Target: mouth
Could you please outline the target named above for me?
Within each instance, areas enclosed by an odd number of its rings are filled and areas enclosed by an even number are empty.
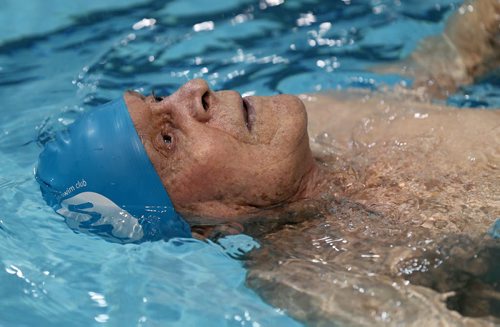
[[[251,100],[247,97],[243,98],[242,99],[243,111],[243,115],[246,127],[250,132],[255,122],[255,109],[253,105]]]

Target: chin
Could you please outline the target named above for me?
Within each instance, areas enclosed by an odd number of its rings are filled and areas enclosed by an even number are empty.
[[[275,109],[276,114],[279,116],[279,126],[278,131],[287,136],[286,139],[292,144],[297,144],[303,141],[304,136],[308,141],[307,134],[307,114],[304,103],[296,96],[292,95],[278,95],[279,105]]]

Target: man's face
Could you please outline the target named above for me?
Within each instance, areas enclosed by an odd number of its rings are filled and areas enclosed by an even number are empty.
[[[231,220],[253,214],[261,209],[292,201],[297,194],[301,180],[314,165],[308,141],[306,112],[303,104],[296,96],[282,95],[267,97],[254,96],[242,98],[239,93],[232,91],[213,92],[203,80],[196,79],[188,82],[172,95],[161,99],[156,99],[152,96],[145,97],[135,92],[126,92],[125,99],[135,126],[148,154],[166,189],[177,211],[186,216],[210,217],[214,219]]]

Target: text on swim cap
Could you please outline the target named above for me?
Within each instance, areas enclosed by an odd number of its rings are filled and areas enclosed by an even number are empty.
[[[78,180],[75,184],[70,186],[61,194],[61,198],[69,196],[70,194],[76,190],[87,186],[87,183],[85,179],[80,179],[82,180]]]

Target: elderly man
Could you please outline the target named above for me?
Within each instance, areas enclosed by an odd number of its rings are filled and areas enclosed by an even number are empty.
[[[215,227],[226,224],[241,229],[243,224],[271,216],[278,218],[287,206],[320,197],[331,189],[332,180],[338,180],[338,172],[332,173],[332,168],[338,160],[365,150],[365,160],[376,153],[373,163],[378,162],[383,154],[384,165],[391,165],[402,160],[411,160],[411,165],[398,169],[398,174],[419,169],[435,160],[433,169],[448,171],[452,163],[461,169],[472,170],[470,162],[495,166],[498,113],[494,111],[451,111],[447,108],[434,105],[423,99],[429,95],[439,96],[499,65],[498,26],[499,2],[495,0],[467,3],[467,10],[451,18],[443,35],[428,40],[404,63],[406,72],[416,78],[416,90],[396,90],[391,93],[375,94],[352,93],[263,97],[254,96],[243,98],[234,91],[213,92],[203,80],[191,80],[169,97],[143,96],[135,92],[126,92],[123,98],[109,104],[110,110],[95,110],[57,138],[61,141],[53,144],[42,154],[37,174],[50,204],[66,217],[71,216],[76,225],[89,219],[89,212],[70,210],[87,197],[100,197],[93,207],[99,212],[97,202],[101,201],[109,217],[115,211],[151,206],[167,206],[179,213],[196,231],[205,234]],[[132,223],[125,227],[116,225],[124,239],[140,230],[143,225]],[[397,144],[404,155],[393,151],[389,144]],[[139,220],[149,224],[143,213],[138,212]],[[156,238],[162,238],[156,227],[152,227]],[[99,225],[107,225],[111,219],[99,220]],[[472,33],[475,37],[464,41],[463,36]],[[388,72],[397,66],[377,68]],[[189,233],[174,233],[168,236],[184,236]],[[134,215],[127,213],[126,217],[134,221]],[[336,155],[324,158],[327,152]],[[308,143],[312,140],[313,154]],[[91,224],[98,223],[95,216]],[[436,51],[426,51],[432,46]]]
[[[37,174],[45,199],[72,227],[101,235],[113,241],[132,242],[194,236],[203,238],[244,232],[259,237],[268,247],[256,253],[249,262],[249,284],[273,304],[288,308],[292,315],[307,322],[320,325],[333,319],[346,323],[371,324],[374,320],[398,322],[414,319],[417,324],[435,323],[441,319],[459,324],[471,322],[449,313],[430,290],[415,287],[402,290],[392,280],[408,271],[414,276],[408,262],[440,250],[450,236],[465,233],[471,238],[482,236],[500,213],[498,204],[500,155],[500,112],[492,110],[453,109],[428,102],[429,95],[441,95],[473,80],[499,63],[498,38],[499,1],[474,2],[474,9],[460,19],[452,18],[443,36],[429,40],[404,63],[417,82],[414,90],[397,90],[384,94],[359,91],[294,96],[288,95],[242,97],[235,91],[212,91],[204,80],[191,80],[169,97],[126,92],[122,98],[88,114],[62,134],[41,153]],[[400,314],[373,299],[358,299],[341,287],[340,276],[359,286],[359,293],[371,288],[375,299],[397,298],[409,304]],[[443,292],[456,289],[419,280],[417,275],[416,282]],[[432,306],[441,318],[413,314]],[[482,284],[487,291],[478,297],[492,299],[499,295]],[[472,31],[476,38],[464,42],[462,36]],[[352,302],[344,308],[340,294],[350,298]],[[372,280],[368,276],[375,271],[385,273]],[[487,264],[479,275],[491,272]],[[327,276],[329,282],[324,284],[318,276]],[[356,312],[356,318],[349,318],[349,311]],[[321,289],[327,290],[331,296],[322,295]],[[386,72],[395,67],[380,67]],[[494,312],[483,308],[484,315]],[[468,258],[466,250],[459,258]],[[425,49],[436,48],[432,54]]]

